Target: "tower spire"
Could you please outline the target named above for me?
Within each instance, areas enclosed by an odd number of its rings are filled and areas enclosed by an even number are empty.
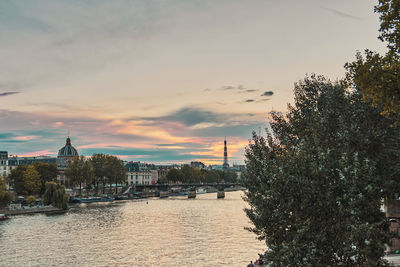
[[[227,148],[227,144],[226,137],[225,135],[224,144],[224,158],[223,169],[225,170],[229,168],[228,159]]]

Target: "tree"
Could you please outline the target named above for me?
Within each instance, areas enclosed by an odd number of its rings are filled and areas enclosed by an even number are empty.
[[[75,185],[79,185],[79,193],[81,196],[82,190],[82,184],[84,183],[88,184],[91,183],[94,176],[93,167],[92,162],[86,160],[84,156],[75,156],[72,161],[68,163],[68,167],[65,171],[65,173],[70,179],[72,184]]]
[[[12,186],[16,192],[16,193],[20,195],[25,194],[26,190],[25,189],[23,177],[24,172],[26,171],[27,167],[26,165],[20,165],[10,171],[12,172],[10,173],[8,178],[11,183]]]
[[[171,181],[174,183],[179,182],[183,182],[184,180],[184,175],[182,171],[174,168],[172,168],[167,172],[166,177],[168,182]]]
[[[27,167],[23,174],[24,190],[25,188],[24,194],[27,195],[37,194],[40,193],[41,185],[42,187],[41,177],[39,173],[35,168],[33,165]]]
[[[220,181],[222,181],[222,180],[227,183],[233,183],[237,182],[237,173],[232,171],[227,170],[225,171],[219,171],[220,177]]]
[[[72,160],[71,162],[68,162],[68,166],[65,170],[65,175],[68,177],[70,181],[73,186],[79,185],[79,194],[81,195],[82,182],[84,181],[83,175],[82,174],[82,170],[84,159],[78,156],[75,156]]]
[[[27,197],[26,200],[27,204],[31,206],[33,204],[36,202],[36,197],[31,195]]]
[[[4,179],[0,177],[0,207],[4,207],[10,204],[10,202],[14,199],[14,195],[10,192],[6,190],[6,184]]]
[[[379,4],[375,8],[375,12],[380,13],[380,20],[381,22],[379,39],[387,44],[388,52],[383,56],[375,52],[365,50],[365,58],[361,53],[357,53],[355,62],[345,64],[348,71],[347,76],[350,81],[362,91],[365,100],[371,98],[373,106],[382,108],[382,114],[389,115],[393,113],[400,114],[400,0],[379,0]]]
[[[372,107],[369,102],[363,102],[360,91],[346,88],[343,82],[332,83],[323,77],[317,77],[313,75],[295,85],[295,105],[290,107],[287,114],[272,113],[271,131],[266,138],[254,134],[252,143],[246,148],[246,164],[247,170],[244,174],[244,181],[247,188],[246,199],[250,206],[246,212],[254,226],[251,230],[273,250],[266,257],[277,266],[376,266],[384,264],[382,257],[390,235],[385,215],[380,209],[383,198],[395,195],[399,190],[399,162],[400,137],[396,128],[391,120],[380,115],[380,111]]]
[[[181,169],[182,172],[184,176],[184,182],[191,183],[198,183],[204,180],[204,177],[202,173],[198,168],[194,168],[188,165],[189,164],[184,164]]]
[[[99,183],[103,183],[103,195],[105,192],[105,186],[106,180],[105,182],[106,168],[106,155],[102,154],[93,154],[93,155],[90,160],[92,162],[94,174],[94,181],[96,188],[96,195],[98,192]]]
[[[117,184],[119,183],[126,182],[126,172],[124,164],[124,162],[116,157],[115,156],[107,155],[106,158],[106,164],[105,175],[108,179],[110,187],[110,193],[112,193],[112,185],[114,182],[116,187],[115,189],[115,193],[117,193]]]
[[[55,180],[57,177],[58,173],[58,169],[56,164],[43,163],[39,162],[35,162],[34,165],[35,169],[40,173],[42,185],[40,191],[41,196],[43,194],[45,190],[45,186],[46,182],[51,181],[55,181]]]
[[[210,183],[216,183],[220,182],[220,176],[218,171],[216,170],[209,170],[204,173],[205,181],[205,182]]]
[[[55,182],[46,182],[45,188],[46,186],[46,188],[45,192],[43,196],[43,203],[46,205],[50,205],[50,204],[60,209],[64,209],[64,210],[68,209],[68,197],[65,190],[65,187]]]
[[[92,161],[88,160],[84,160],[84,162],[82,168],[82,172],[83,180],[86,185],[91,185],[94,179],[94,173]]]

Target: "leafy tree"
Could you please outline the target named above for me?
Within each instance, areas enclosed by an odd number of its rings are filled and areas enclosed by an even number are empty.
[[[82,168],[82,172],[83,180],[86,185],[91,185],[94,179],[94,173],[92,161],[88,160],[84,160],[84,162]]]
[[[25,189],[23,177],[24,172],[26,171],[27,167],[26,165],[20,165],[13,169],[12,169],[10,175],[9,173],[9,178],[8,178],[11,183],[12,187],[13,187],[17,194],[22,195],[20,194],[25,194],[26,190]]]
[[[46,186],[45,184],[46,189],[42,200],[45,205],[52,205],[55,207],[62,209],[68,209],[68,197],[65,190],[65,187],[55,182],[46,182]]]
[[[75,156],[72,160],[72,161],[68,163],[68,167],[65,170],[65,174],[69,179],[72,185],[74,186],[79,185],[80,187],[79,192],[80,196],[81,194],[82,183],[84,180],[82,173],[82,170],[84,161],[85,160],[78,156]]]
[[[223,181],[227,183],[233,183],[237,182],[237,173],[232,171],[227,170],[225,171],[219,171],[220,179],[220,181]]]
[[[114,156],[108,155],[106,157],[106,166],[105,175],[108,179],[110,187],[110,193],[112,193],[112,185],[114,182],[116,186],[115,190],[115,193],[117,193],[117,184],[120,183],[126,182],[126,170],[123,161]]]
[[[218,171],[216,170],[209,170],[211,171],[206,171],[205,174],[204,172],[205,182],[210,183],[216,183],[220,182],[221,178],[220,180],[220,175]]]
[[[192,178],[193,180],[192,181],[196,183],[199,183],[204,181],[204,175],[201,171],[200,169],[192,167],[192,171],[190,172],[192,172],[191,176],[192,174]]]
[[[98,192],[99,184],[103,182],[103,195],[105,192],[105,186],[106,182],[105,178],[106,174],[106,155],[102,154],[94,154],[91,158],[90,160],[93,166],[94,176],[94,181],[96,188],[96,195]]]
[[[31,195],[27,197],[26,200],[27,204],[29,205],[33,204],[36,200],[36,197]]]
[[[0,207],[4,207],[10,204],[10,202],[14,199],[14,195],[10,192],[6,190],[6,184],[4,179],[0,177]]]
[[[196,183],[200,182],[204,180],[204,177],[202,173],[198,168],[194,168],[187,164],[186,164],[182,166],[181,170],[184,176],[184,182],[191,183]]]
[[[171,181],[175,183],[178,182],[183,182],[184,180],[184,175],[182,171],[178,169],[172,168],[167,172],[166,177],[168,182]]]
[[[382,258],[385,249],[384,244],[389,242],[389,232],[385,214],[380,210],[382,199],[395,195],[399,190],[399,162],[400,137],[397,129],[389,118],[382,117],[379,112],[367,102],[363,102],[361,94],[358,90],[349,90],[340,82],[333,83],[322,77],[312,75],[295,85],[295,105],[290,107],[287,114],[272,113],[271,131],[266,138],[253,134],[253,142],[246,150],[246,164],[247,170],[244,174],[244,181],[247,188],[246,199],[251,206],[245,211],[254,225],[251,230],[272,249],[266,256],[277,266],[381,266],[385,264]]]
[[[45,190],[45,186],[46,182],[51,181],[55,181],[56,177],[57,179],[58,172],[57,165],[55,164],[43,163],[39,162],[35,162],[34,165],[35,169],[40,173],[42,185],[40,190],[40,194],[43,194]]]
[[[71,162],[69,162],[68,167],[65,171],[65,173],[70,179],[72,184],[75,185],[79,185],[79,192],[81,196],[82,190],[82,185],[83,183],[87,184],[91,183],[94,176],[93,167],[92,162],[86,160],[84,156],[75,156]]]
[[[361,53],[357,53],[355,62],[345,64],[348,71],[347,75],[350,81],[360,88],[365,99],[371,99],[374,106],[382,108],[382,114],[388,115],[394,113],[400,114],[400,0],[379,0],[379,4],[375,8],[375,12],[379,13],[381,22],[379,39],[387,44],[388,52],[384,56],[372,51],[366,50],[364,57]]]
[[[23,176],[24,190],[25,188],[24,194],[36,194],[40,193],[41,185],[42,187],[41,177],[39,173],[35,168],[33,165],[27,167],[25,171],[23,172]]]

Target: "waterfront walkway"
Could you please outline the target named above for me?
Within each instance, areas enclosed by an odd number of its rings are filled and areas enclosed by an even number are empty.
[[[39,207],[27,207],[19,209],[8,209],[0,210],[0,214],[4,214],[8,216],[13,215],[36,214],[34,213],[45,213],[49,214],[60,213],[66,212],[66,210],[59,209],[52,206],[43,206]]]

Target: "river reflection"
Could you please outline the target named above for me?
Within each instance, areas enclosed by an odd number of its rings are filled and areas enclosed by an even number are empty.
[[[249,261],[255,259],[258,253],[263,251],[264,244],[256,239],[255,235],[243,229],[250,224],[243,211],[245,204],[241,197],[242,192],[227,192],[225,199],[217,199],[215,193],[198,195],[196,199],[188,199],[184,197],[177,197],[165,199],[154,199],[113,203],[81,204],[72,208],[67,214],[50,216],[43,215],[17,216],[0,223],[0,266],[144,266],[246,266]]]

